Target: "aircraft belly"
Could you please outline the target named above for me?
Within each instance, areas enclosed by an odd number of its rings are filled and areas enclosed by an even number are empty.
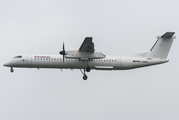
[[[74,62],[70,61],[65,61],[64,63],[61,61],[52,61],[54,62],[48,61],[44,61],[46,62],[35,62],[37,63],[34,62],[31,66],[31,67],[38,68],[70,68],[68,69],[74,68],[72,69],[79,68],[83,68],[84,66],[84,64],[80,64],[79,62],[75,62],[74,60]]]

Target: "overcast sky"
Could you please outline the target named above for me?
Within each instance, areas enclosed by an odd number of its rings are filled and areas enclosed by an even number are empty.
[[[83,76],[79,70],[68,70],[48,69],[25,69],[15,68],[14,74],[10,73],[10,68],[4,67],[3,64],[15,56],[21,54],[57,54],[62,48],[63,41],[66,49],[78,49],[82,43],[85,37],[93,37],[96,51],[99,51],[106,55],[125,55],[146,52],[148,52],[156,41],[156,36],[161,35],[169,31],[176,32],[176,36],[179,36],[179,4],[178,0],[93,0],[8,0],[0,0],[0,52],[1,56],[0,63],[0,120],[120,120],[170,120],[179,120],[179,74],[178,76],[179,64],[178,48],[179,43],[177,38],[174,42],[168,57],[171,60],[165,64],[125,71],[99,71],[93,70],[88,74],[88,80],[84,81],[81,76]]]

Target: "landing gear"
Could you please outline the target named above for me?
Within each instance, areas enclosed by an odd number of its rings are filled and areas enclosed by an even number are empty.
[[[85,69],[84,67],[84,73],[80,68],[80,70],[84,76],[83,75],[83,80],[87,80],[88,77],[87,76],[85,72],[90,72],[91,69],[88,64],[88,61],[83,61],[83,62],[86,67]]]
[[[87,76],[85,72],[86,72],[86,69],[84,69],[84,73],[80,68],[80,70],[84,76],[83,75],[83,80],[87,80],[88,77]]]
[[[87,66],[86,71],[89,72],[91,71],[89,70],[91,70],[89,66]]]
[[[91,69],[88,64],[88,61],[85,62],[84,60],[83,62],[86,67],[86,71],[89,72],[90,72]]]
[[[10,72],[13,73],[14,72],[13,67],[11,67]]]
[[[83,78],[85,80],[87,80],[88,76],[87,78],[87,75],[84,75]]]

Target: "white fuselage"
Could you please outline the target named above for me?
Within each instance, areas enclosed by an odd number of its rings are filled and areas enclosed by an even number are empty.
[[[4,66],[13,67],[35,68],[50,68],[69,69],[85,69],[87,65],[88,66],[92,69],[101,70],[121,70],[137,68],[142,67],[159,64],[164,63],[169,61],[165,59],[156,58],[138,57],[129,57],[111,56],[106,56],[106,58],[100,59],[95,59],[88,61],[81,61],[78,59],[65,59],[63,63],[63,57],[60,55],[21,55],[21,58],[14,58],[10,61],[8,63],[4,64]]]

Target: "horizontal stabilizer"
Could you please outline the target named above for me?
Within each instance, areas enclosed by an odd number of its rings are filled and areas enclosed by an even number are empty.
[[[169,39],[172,38],[175,33],[176,32],[166,32],[165,34],[160,37],[165,38]]]

